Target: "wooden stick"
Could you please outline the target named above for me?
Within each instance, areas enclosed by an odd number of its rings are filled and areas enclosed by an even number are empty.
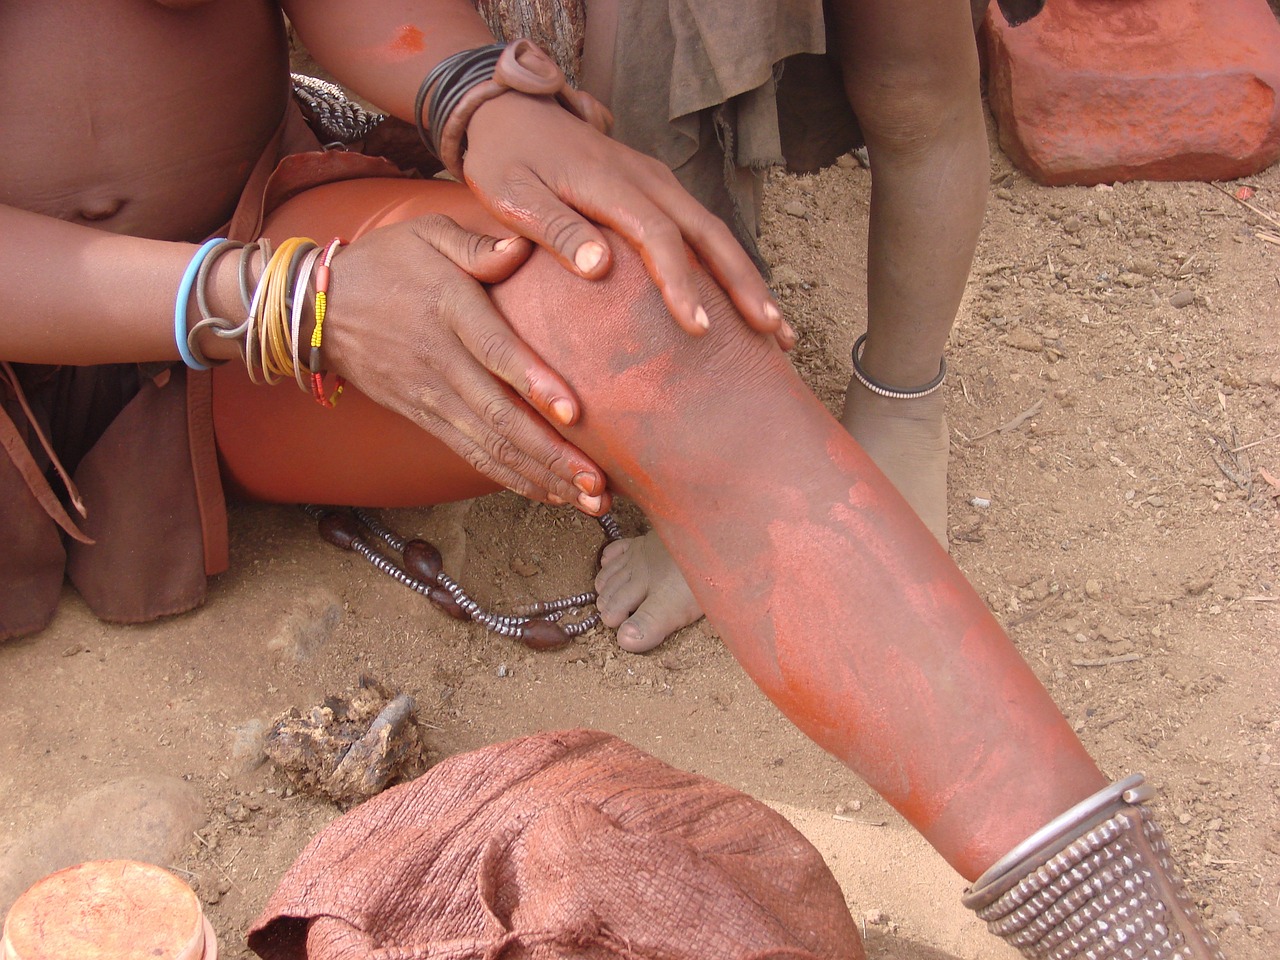
[[[1280,433],[1279,433],[1230,449],[1230,452],[1234,454],[1251,448],[1280,438]]]
[[[1210,184],[1235,202],[1245,207],[1273,225],[1280,228],[1280,220],[1266,213],[1254,205],[1237,197],[1230,191],[1215,182]]]
[[[1039,412],[1043,408],[1044,400],[1040,398],[1030,407],[1010,420],[971,438],[970,443],[979,440],[998,432],[1002,433],[1014,429]]]
[[[1071,661],[1072,665],[1078,667],[1099,667],[1122,663],[1137,661],[1143,659],[1143,655],[1136,653],[1125,654],[1097,659],[1080,659]]]

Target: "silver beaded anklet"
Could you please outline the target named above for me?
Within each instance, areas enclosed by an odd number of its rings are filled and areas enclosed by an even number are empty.
[[[861,356],[867,336],[864,332],[855,342],[852,351],[852,365],[855,378],[868,390],[880,396],[892,399],[918,399],[933,393],[941,387],[946,374],[947,366],[945,356],[941,360],[938,374],[933,380],[919,388],[904,390],[893,388],[880,383],[872,378],[861,367]]]

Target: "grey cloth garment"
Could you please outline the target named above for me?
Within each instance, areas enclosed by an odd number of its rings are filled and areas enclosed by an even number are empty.
[[[755,243],[760,170],[787,163],[777,89],[787,60],[801,54],[824,56],[827,46],[822,0],[741,0],[730,5],[680,1],[622,0],[614,52],[614,136],[624,143],[661,161],[673,170],[687,190],[728,223],[749,252],[758,257]],[[808,89],[803,100],[816,108],[839,111],[853,120],[839,83]],[[852,141],[834,144],[828,163],[856,144]]]
[[[748,251],[760,262],[756,242],[763,170],[780,165],[793,172],[815,172],[864,142],[845,92],[838,63],[828,52],[831,45],[823,0],[737,0],[733,3],[699,3],[692,0],[621,0],[615,41],[613,87],[614,136],[622,142],[667,164],[690,193],[729,224]],[[999,7],[1010,24],[1022,23],[1039,12],[1044,0],[999,0]],[[987,0],[971,0],[976,28],[987,8]]]

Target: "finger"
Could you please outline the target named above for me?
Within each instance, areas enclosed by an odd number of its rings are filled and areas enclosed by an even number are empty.
[[[795,345],[795,333],[785,320],[778,304],[756,265],[724,222],[688,197],[678,195],[671,198],[670,215],[679,226],[684,238],[711,275],[726,292],[750,327],[762,333],[773,335],[785,350]]]
[[[466,409],[452,417],[455,424],[481,446],[493,461],[511,470],[537,487],[546,490],[594,515],[604,511],[604,473],[578,448],[563,438],[513,391],[496,381],[479,365],[458,362],[449,365],[450,385]]]
[[[503,222],[546,249],[568,270],[586,279],[599,279],[606,275],[612,262],[608,245],[600,231],[582,215],[561,200],[545,183],[529,171],[521,181],[508,181],[501,199],[490,200],[483,191],[477,191],[479,198]]]
[[[435,214],[421,217],[413,222],[412,228],[416,235],[441,253],[457,266],[482,283],[497,283],[510,277],[528,258],[534,248],[533,244],[521,237],[514,236],[501,239],[486,235],[477,234],[465,229],[446,216]]]
[[[699,303],[700,297],[685,244],[692,249],[714,279],[726,291],[750,327],[773,336],[784,350],[795,346],[795,333],[783,317],[778,303],[754,263],[725,223],[690,196],[665,166],[651,161],[640,172],[646,202],[631,201],[623,205],[604,197],[595,198],[591,214],[621,234],[643,254],[651,275],[679,321],[680,303]]]
[[[419,413],[413,417],[417,424],[442,442],[478,472],[504,487],[530,499],[550,503],[560,498],[551,491],[539,486],[510,468],[493,460],[482,444],[473,438],[470,431],[460,430],[445,417],[426,413]]]
[[[710,323],[695,276],[693,263],[679,227],[642,193],[629,188],[626,198],[616,189],[612,189],[608,197],[583,196],[580,201],[584,210],[618,233],[638,252],[672,316],[685,331],[695,336],[701,336],[709,329]]]
[[[707,318],[685,242],[700,256],[708,259],[717,280],[726,287],[751,327],[774,335],[782,326],[781,312],[754,264],[725,223],[690,196],[668,168],[657,160],[628,152],[627,163],[611,176],[586,176],[555,186],[547,194],[620,233],[642,255],[673,316],[682,327],[696,335],[706,329]]]
[[[695,265],[681,225],[651,199],[647,189],[642,191],[630,183],[620,184],[616,181],[606,185],[594,182],[583,185],[581,194],[573,200],[583,211],[620,234],[639,254],[673,317],[684,330],[696,336],[704,334],[710,324],[695,273]],[[720,221],[683,193],[683,188],[676,183],[675,188],[692,206],[693,218],[700,214],[720,225],[732,243],[737,244]],[[739,246],[739,252],[751,271],[756,271],[750,260]],[[757,273],[753,282],[767,293],[767,289]],[[699,229],[709,231],[715,228],[703,224]],[[657,178],[646,175],[646,183]]]
[[[493,305],[487,294],[477,283],[459,282],[449,286],[440,299],[441,308],[455,333],[473,357],[491,373],[512,387],[547,419],[561,426],[572,426],[580,417],[580,404],[567,382],[538,356],[514,331]]]

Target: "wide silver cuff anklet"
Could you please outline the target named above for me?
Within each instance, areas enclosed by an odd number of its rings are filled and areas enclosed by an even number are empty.
[[[915,399],[930,395],[940,388],[944,380],[947,368],[945,357],[941,359],[938,375],[931,381],[921,387],[910,389],[898,389],[883,384],[869,376],[862,368],[861,356],[867,337],[865,333],[857,338],[851,351],[853,374],[860,384],[872,393],[891,399]]]
[[[1139,773],[1107,787],[1066,812],[1013,849],[980,877],[962,899],[995,933],[1033,960],[1225,960],[1213,936],[1207,931],[1172,864],[1167,843],[1145,804],[1155,794]]]

